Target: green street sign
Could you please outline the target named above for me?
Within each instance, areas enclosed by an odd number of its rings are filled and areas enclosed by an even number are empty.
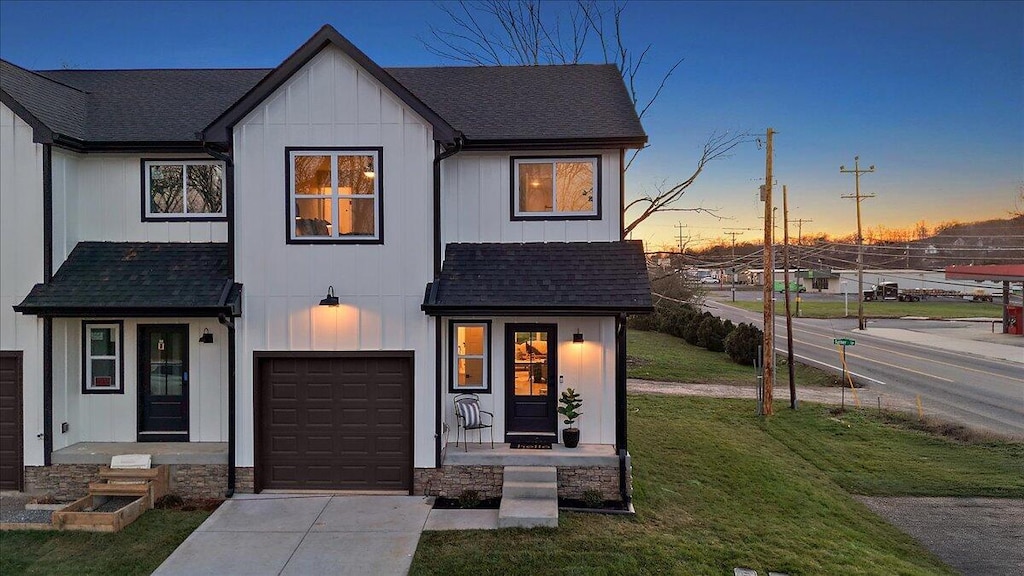
[[[855,345],[855,340],[848,338],[834,338],[833,341],[834,345],[853,346]]]

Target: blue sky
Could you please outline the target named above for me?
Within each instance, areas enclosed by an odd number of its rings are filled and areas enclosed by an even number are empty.
[[[932,224],[951,219],[967,220],[1006,216],[1024,179],[1024,2],[860,2],[856,3],[772,2],[632,2],[627,6],[624,29],[628,45],[652,45],[643,91],[651,92],[662,71],[678,58],[685,59],[644,121],[652,145],[629,170],[628,185],[633,193],[687,177],[707,136],[715,130],[776,131],[775,182],[789,186],[791,218],[813,219],[802,230],[847,233],[855,229],[854,203],[839,196],[853,192],[853,177],[839,173],[840,164],[852,165],[855,154],[878,171],[862,177],[862,192],[878,195],[863,204],[865,226],[906,226],[923,219]],[[422,48],[431,24],[444,26],[444,14],[430,2],[228,2],[26,3],[0,1],[0,57],[29,68],[271,67],[278,64],[324,23],[330,23],[383,66],[449,64]],[[666,214],[645,224],[635,236],[657,244],[671,241],[677,220],[688,225],[683,234],[706,240],[720,236],[723,228],[758,228],[762,209],[756,191],[764,176],[764,153],[751,143],[709,167],[680,205],[714,208],[727,220],[689,213]],[[739,239],[759,238],[752,230]]]

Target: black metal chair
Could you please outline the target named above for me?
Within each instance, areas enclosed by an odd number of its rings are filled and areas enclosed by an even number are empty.
[[[456,446],[458,446],[461,433],[465,430],[464,451],[468,451],[468,431],[473,430],[479,430],[478,444],[482,444],[482,431],[487,428],[490,433],[491,446],[493,450],[493,413],[480,409],[479,395],[467,393],[458,395],[454,399],[454,409],[457,422],[457,431]],[[489,423],[483,423],[483,415],[488,416]]]

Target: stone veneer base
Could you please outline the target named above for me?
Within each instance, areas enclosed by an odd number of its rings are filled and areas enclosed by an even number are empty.
[[[58,500],[71,501],[87,495],[89,482],[99,482],[99,464],[56,464],[49,466],[25,466],[25,492],[33,494],[48,495]],[[185,498],[225,498],[227,485],[227,464],[171,464],[169,492]],[[251,467],[249,477],[249,490],[251,493]]]
[[[414,470],[414,494],[452,498],[458,498],[465,490],[476,490],[482,498],[493,498],[502,496],[503,465],[447,465],[439,468],[418,468]],[[590,490],[598,490],[606,500],[621,501],[619,486],[619,470],[617,466],[558,466],[557,470],[558,494],[560,498],[582,499],[584,493]],[[631,486],[631,467],[627,467],[627,491]]]

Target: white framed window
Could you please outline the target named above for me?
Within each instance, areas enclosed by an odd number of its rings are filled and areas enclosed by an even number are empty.
[[[288,186],[287,242],[292,243],[383,243],[383,215],[382,148],[287,148]]]
[[[122,322],[83,322],[83,393],[123,393],[123,362]]]
[[[489,355],[490,341],[490,321],[450,321],[451,345],[450,391],[456,393],[467,391],[480,392],[491,392],[491,372]]]
[[[226,219],[224,163],[214,160],[166,160],[144,159],[142,163],[143,181],[143,221],[201,220]]]
[[[557,158],[511,157],[512,180],[511,213],[513,220],[539,219],[546,220],[600,219],[601,193],[600,156],[558,157]]]

